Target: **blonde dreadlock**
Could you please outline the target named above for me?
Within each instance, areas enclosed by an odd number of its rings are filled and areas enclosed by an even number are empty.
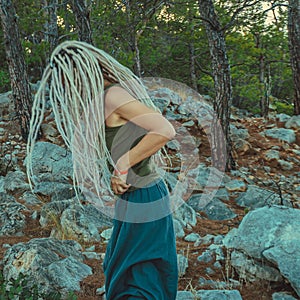
[[[105,190],[112,194],[110,183],[110,173],[107,164],[114,164],[105,142],[104,88],[104,79],[119,84],[135,98],[157,111],[140,79],[129,70],[105,52],[85,42],[73,41],[67,41],[60,44],[52,53],[49,64],[45,70],[33,103],[30,131],[27,147],[27,170],[29,181],[33,183],[32,156],[33,149],[38,135],[39,129],[43,121],[46,104],[46,91],[50,82],[49,96],[57,127],[67,147],[71,150],[73,157],[73,177],[74,187],[78,186],[82,189],[89,188],[95,194],[99,196],[105,194]]]

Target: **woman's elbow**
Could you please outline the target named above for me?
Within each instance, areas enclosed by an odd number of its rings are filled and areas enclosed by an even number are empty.
[[[168,141],[174,139],[176,135],[176,132],[172,124],[168,122],[168,124],[161,129],[161,135],[165,137]]]
[[[176,132],[173,126],[172,125],[168,133],[168,138],[169,140],[173,140],[175,138],[176,134]]]

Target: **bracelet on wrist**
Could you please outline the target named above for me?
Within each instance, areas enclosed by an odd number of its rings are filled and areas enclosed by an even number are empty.
[[[116,169],[115,168],[114,173],[119,176],[120,175],[124,175],[128,174],[128,169],[126,170],[120,170]]]

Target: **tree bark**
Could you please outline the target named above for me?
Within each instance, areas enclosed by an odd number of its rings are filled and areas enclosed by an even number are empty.
[[[205,27],[212,61],[212,72],[214,80],[215,92],[214,109],[218,120],[215,119],[212,130],[212,160],[215,166],[219,169],[225,168],[227,170],[234,168],[234,163],[231,144],[229,123],[230,119],[230,108],[232,104],[232,89],[230,67],[227,55],[226,48],[225,38],[215,10],[212,0],[199,0],[199,11]],[[223,133],[219,129],[218,123],[220,121]]]
[[[93,44],[91,27],[90,24],[90,11],[86,4],[86,0],[73,0],[72,5],[73,11],[75,15],[76,21],[76,23],[78,27],[78,36],[80,41],[82,41],[86,42],[90,44]]]
[[[4,37],[5,48],[11,83],[12,93],[15,107],[16,115],[20,123],[22,137],[26,140],[29,132],[30,117],[32,98],[31,93],[25,61],[23,49],[21,43],[17,21],[17,17],[15,9],[11,0],[0,0],[1,10],[0,8],[1,20]]]
[[[259,56],[259,63],[258,61],[259,67],[259,73],[260,93],[260,113],[262,117],[266,119],[268,118],[269,108],[269,103],[268,86],[265,74],[265,68],[266,70],[265,61],[265,56],[262,52],[263,46],[261,41],[261,37],[260,33],[254,33],[254,36],[256,40],[256,48],[260,50],[261,54]]]
[[[189,43],[189,47],[190,65],[190,75],[192,88],[196,91],[198,91],[198,87],[197,80],[196,71],[195,54],[195,47],[193,42],[191,42]]]
[[[48,32],[48,36],[46,37],[50,45],[50,55],[58,44],[58,35],[57,16],[58,0],[49,0],[48,3],[48,11],[49,21],[46,25],[46,32]]]
[[[294,86],[294,115],[300,115],[300,0],[289,0],[288,17],[288,30],[289,42],[290,58],[293,76]]]

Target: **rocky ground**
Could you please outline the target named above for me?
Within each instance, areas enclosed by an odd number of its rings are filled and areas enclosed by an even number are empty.
[[[271,179],[274,180],[274,190],[277,190],[276,182],[280,183],[280,175],[288,176],[292,174],[296,176],[300,169],[300,165],[296,165],[292,170],[283,170],[281,166],[274,161],[267,161],[264,155],[267,150],[275,146],[280,147],[281,153],[284,157],[294,157],[298,160],[300,157],[291,151],[294,147],[285,150],[285,144],[275,139],[262,137],[259,133],[264,130],[274,126],[274,119],[267,122],[260,118],[247,118],[239,121],[244,127],[248,129],[250,136],[249,142],[251,145],[251,149],[243,154],[236,153],[235,158],[237,168],[244,167],[250,167],[253,172],[253,178],[260,186],[265,187],[263,183]],[[216,281],[225,281],[232,277],[241,283],[239,289],[243,300],[251,300],[255,299],[264,300],[271,300],[274,292],[290,292],[297,300],[297,296],[287,282],[283,284],[267,281],[248,282],[241,279],[228,262],[222,266],[222,269],[206,278]],[[186,274],[179,278],[179,290],[189,290],[194,291],[200,289],[211,289],[211,287],[199,286],[199,277],[207,273],[207,268],[215,269],[213,265],[214,261],[207,263],[197,261],[199,255],[209,246],[203,245],[198,246],[194,243],[185,241],[184,238],[177,238],[177,244],[178,253],[181,253],[188,257],[189,263]],[[219,221],[206,219],[204,214],[197,218],[197,225],[190,230],[186,230],[186,234],[193,232],[205,237],[207,234],[218,235],[220,234],[225,235],[234,227],[238,227],[241,221],[247,212],[244,207],[239,207],[235,202],[233,198],[226,204],[236,213],[237,217],[231,220]],[[101,267],[98,261],[89,261],[88,264],[92,266],[96,274],[87,278],[82,283],[82,292],[78,293],[80,300],[89,299],[99,299],[95,294],[95,289],[103,284],[103,277]],[[210,148],[208,144],[202,144],[199,150],[202,157],[210,157]],[[300,206],[300,197],[295,195],[295,207]],[[296,145],[300,145],[300,131],[298,131]],[[106,245],[99,245],[99,251],[104,252]],[[264,166],[270,167],[269,172],[265,171]],[[197,132],[193,132],[193,136],[197,135]],[[284,190],[287,186],[280,186]],[[286,191],[293,194],[292,190]],[[295,146],[298,150],[300,146]]]
[[[262,136],[261,132],[276,126],[280,128],[284,125],[277,119],[272,118],[267,121],[257,117],[236,117],[232,121],[235,126],[247,129],[249,134],[246,144],[234,150],[234,155],[237,171],[245,167],[249,168],[251,173],[250,179],[258,186],[264,187],[267,181],[269,185],[268,189],[273,189],[276,193],[280,191],[288,194],[294,208],[300,208],[299,184],[291,186],[281,183],[282,176],[289,177],[293,175],[299,178],[300,170],[299,162],[300,138],[300,129],[296,130],[296,142],[289,144],[273,138]],[[179,290],[194,291],[200,289],[210,289],[209,286],[199,285],[199,277],[204,276],[208,279],[221,282],[233,279],[240,284],[236,287],[244,300],[260,299],[265,300],[272,299],[272,293],[281,291],[288,292],[298,299],[294,291],[288,282],[279,284],[271,281],[264,281],[248,282],[238,276],[232,267],[229,260],[225,260],[220,269],[216,270],[213,262],[200,262],[197,257],[209,246],[205,244],[198,245],[193,242],[187,241],[183,238],[177,238],[177,251],[187,257],[189,262],[185,274],[179,278]],[[16,121],[3,119],[0,124],[0,137],[1,155],[6,157],[6,164],[2,163],[0,175],[4,176],[13,166],[14,162],[10,153],[14,152],[14,159],[18,158],[19,168],[24,169],[22,163],[25,156],[25,145],[21,139],[18,125]],[[204,213],[197,215],[197,223],[194,227],[185,229],[186,235],[193,232],[203,237],[209,234],[214,235],[225,235],[233,228],[238,226],[247,212],[245,208],[237,205],[233,195],[226,204],[237,216],[232,219],[219,221],[207,219]],[[96,294],[97,289],[103,286],[104,280],[101,263],[98,259],[87,259],[84,263],[90,266],[93,270],[93,275],[86,277],[81,283],[81,291],[76,293],[79,300],[101,299],[101,296]],[[49,237],[53,224],[42,228],[38,219],[32,219],[32,212],[26,212],[26,225],[21,236],[0,236],[0,245],[8,244],[12,245],[21,242],[26,242],[37,237]],[[199,149],[200,161],[205,161],[210,155],[210,146],[203,132],[196,130],[193,126],[188,129],[192,135],[202,140]],[[284,167],[277,159],[271,158],[265,154],[271,149],[278,149],[282,160],[293,162],[292,167]],[[106,242],[101,242],[96,245],[95,252],[105,254]],[[6,248],[0,246],[0,260],[2,260]],[[207,276],[209,267],[215,272]],[[238,180],[247,180],[239,175]],[[92,245],[86,244],[82,247],[87,248]],[[43,199],[45,203],[49,199]],[[34,209],[39,210],[40,206]]]

